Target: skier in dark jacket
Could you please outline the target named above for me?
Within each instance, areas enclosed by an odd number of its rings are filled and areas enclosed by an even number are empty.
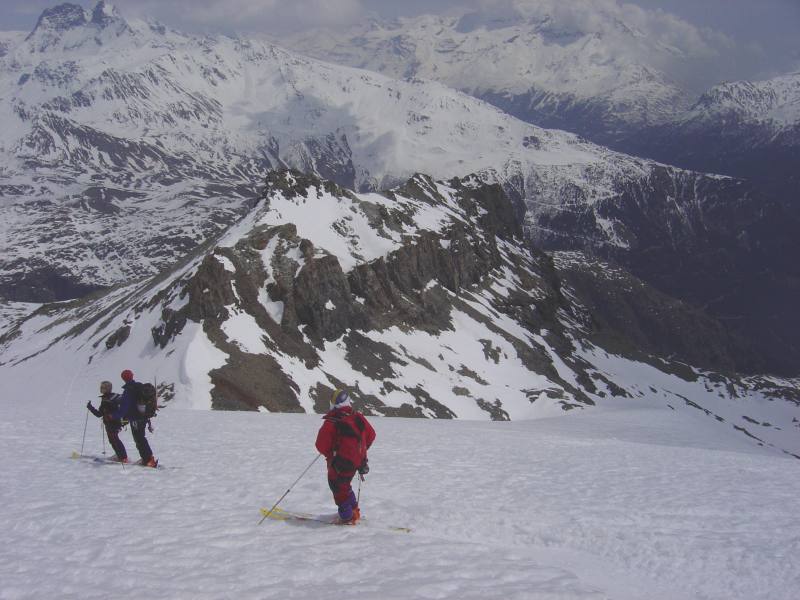
[[[140,455],[142,466],[157,467],[158,462],[155,458],[146,437],[146,431],[149,419],[144,414],[145,408],[141,401],[140,384],[134,380],[133,372],[127,369],[121,372],[121,377],[125,383],[118,410],[112,415],[116,418],[127,418],[130,424],[132,435]]]
[[[99,409],[94,408],[90,400],[87,404],[87,409],[98,418],[102,418],[108,439],[118,461],[124,463],[128,463],[127,453],[124,445],[118,436],[123,426],[123,421],[119,418],[114,418],[114,412],[118,409],[120,401],[120,395],[112,392],[112,383],[108,381],[103,381],[100,385],[100,402]]]
[[[338,508],[340,524],[355,524],[360,518],[360,509],[351,485],[352,480],[357,472],[363,477],[368,471],[367,451],[374,441],[376,434],[374,429],[362,414],[353,410],[350,397],[347,391],[336,389],[331,399],[332,409],[323,417],[324,422],[318,433],[315,445],[318,451],[325,456],[328,468],[327,473],[329,485]]]

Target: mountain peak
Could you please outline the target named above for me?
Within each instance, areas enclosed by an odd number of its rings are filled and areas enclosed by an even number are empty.
[[[102,44],[101,39],[118,36],[126,32],[131,32],[131,28],[116,7],[104,0],[99,0],[90,14],[77,4],[64,3],[43,11],[33,31],[27,36],[26,40],[33,41],[40,51],[51,50],[60,46],[69,36],[71,48],[80,43],[79,38],[84,35],[87,40],[92,39],[98,44]]]
[[[36,25],[29,35],[27,39],[30,39],[35,34],[41,31],[56,32],[61,32],[85,25],[87,21],[86,13],[81,6],[69,3],[64,3],[51,8],[45,9],[41,14]]]
[[[124,19],[118,9],[110,3],[103,0],[99,0],[92,12],[91,22],[96,25],[103,27],[116,23],[125,24]]]

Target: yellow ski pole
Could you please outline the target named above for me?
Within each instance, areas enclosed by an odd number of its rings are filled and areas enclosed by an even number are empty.
[[[265,513],[261,520],[259,521],[258,525],[260,525],[265,519],[269,517],[281,501],[289,494],[292,489],[306,473],[313,465],[322,455],[318,454],[315,458],[288,489],[286,491],[275,503],[269,511]]]

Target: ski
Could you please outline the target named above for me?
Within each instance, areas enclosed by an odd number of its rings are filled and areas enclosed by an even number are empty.
[[[339,522],[337,515],[316,515],[293,511],[287,511],[280,508],[276,508],[271,512],[266,508],[261,508],[260,513],[264,517],[280,521],[308,522],[328,525],[345,526],[355,526],[350,524],[343,524]],[[392,526],[385,526],[386,530],[405,533],[410,533],[412,530],[406,527]],[[355,525],[362,524],[366,526],[371,526],[364,517]]]
[[[277,507],[271,512],[265,508],[259,510],[263,516],[274,520],[287,521],[294,521],[313,522],[331,525],[335,525],[339,524],[335,515],[315,515],[304,513],[285,511]]]
[[[122,463],[114,458],[110,457],[94,455],[82,455],[74,450],[69,458],[73,459],[77,459],[98,464],[119,465],[123,465],[127,468],[129,466],[143,467],[147,465],[142,465],[141,460],[138,460],[134,462]],[[147,467],[149,468],[162,469],[166,468],[157,462],[155,467]]]
[[[111,457],[95,455],[90,455],[84,454],[82,455],[77,452],[73,452],[70,458],[99,463],[120,464],[119,462],[111,458]]]

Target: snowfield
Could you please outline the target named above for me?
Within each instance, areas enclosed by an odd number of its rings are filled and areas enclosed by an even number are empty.
[[[705,416],[654,406],[649,399],[606,402],[603,407],[533,421],[489,422],[371,418],[379,435],[370,455],[371,472],[361,490],[362,524],[354,528],[266,521],[259,526],[259,507],[270,507],[315,457],[313,446],[320,415],[214,412],[168,408],[159,413],[150,441],[163,467],[156,470],[70,459],[70,452],[81,449],[86,399],[65,391],[61,398],[5,397],[0,405],[0,451],[5,458],[0,477],[0,598],[209,598],[316,598],[349,596],[379,599],[431,598],[642,599],[795,599],[800,591],[800,524],[796,512],[800,486],[800,462],[757,446],[734,432],[712,427]],[[322,462],[317,462],[281,504],[283,508],[328,515],[334,512]],[[83,453],[102,455],[99,420],[89,417]],[[132,457],[137,454],[128,430],[121,435]],[[411,527],[411,534],[387,530],[390,525]]]

